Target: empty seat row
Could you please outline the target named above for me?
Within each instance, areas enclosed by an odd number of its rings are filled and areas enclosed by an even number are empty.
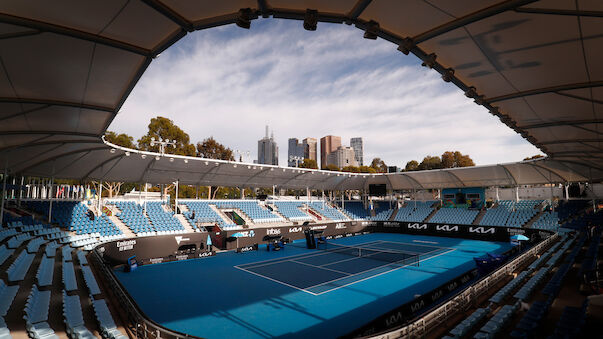
[[[535,288],[543,279],[545,275],[546,275],[550,268],[544,267],[538,271],[526,282],[514,296],[514,298],[521,300],[526,300],[531,294]]]
[[[39,291],[36,285],[33,285],[31,292],[27,299],[25,310],[26,329],[30,337],[37,338],[53,339],[58,337],[50,327],[47,322],[48,319],[49,305],[51,295],[51,291]]]
[[[72,247],[68,245],[61,247],[62,257],[62,261],[65,262],[70,262],[73,260],[72,257],[72,252],[73,248],[70,248]]]
[[[482,326],[477,334],[473,337],[477,339],[486,338],[494,338],[509,320],[515,312],[519,307],[519,303],[512,305],[505,305],[491,318],[488,321],[484,326]]]
[[[48,286],[52,285],[53,276],[54,270],[54,265],[55,261],[53,257],[49,258],[50,257],[43,256],[36,274],[36,279],[38,286]]]
[[[429,221],[435,223],[440,223],[463,224],[472,224],[475,219],[480,211],[476,210],[462,208],[440,208]]]
[[[476,325],[481,321],[489,314],[490,310],[489,308],[479,308],[460,323],[453,329],[450,332],[454,338],[460,338],[464,336],[469,333],[472,329]]]
[[[104,299],[96,300],[92,299],[92,303],[96,318],[99,324],[100,332],[103,338],[110,339],[128,339],[117,328],[105,301]]]
[[[522,281],[528,276],[529,272],[527,271],[522,271],[512,280],[503,287],[495,294],[488,301],[500,304],[509,293],[521,284]]]
[[[39,249],[40,246],[46,242],[42,237],[38,237],[31,240],[30,240],[26,248],[28,253],[37,253]]]
[[[0,339],[12,339],[12,337],[10,334],[10,330],[9,330],[3,317],[0,317]]]
[[[55,257],[57,248],[61,247],[54,241],[47,244],[45,248],[45,253],[46,257]]]
[[[6,285],[4,281],[0,279],[0,316],[5,317],[7,312],[11,305],[19,289],[19,285],[11,286]]]
[[[564,308],[561,316],[556,325],[553,336],[549,338],[573,338],[578,337],[586,321],[586,315],[588,307],[588,299],[586,299],[581,307],[572,307],[568,306]]]
[[[516,326],[516,328],[510,333],[511,337],[516,338],[526,338],[533,337],[534,333],[540,325],[540,323],[544,317],[548,312],[550,304],[550,301],[535,301]]]
[[[22,233],[14,236],[8,240],[7,245],[8,248],[15,249],[19,247],[24,242],[31,239],[30,235],[26,233]]]
[[[33,260],[36,254],[30,254],[23,250],[21,253],[10,266],[7,271],[8,275],[8,280],[12,282],[19,281],[23,280],[30,267]]]
[[[77,290],[77,283],[74,269],[73,262],[63,262],[62,265],[62,280],[64,287],[65,291],[72,291]]]
[[[0,265],[1,265],[10,257],[11,257],[14,252],[14,250],[12,249],[8,249],[4,244],[0,246]]]
[[[81,265],[88,265],[88,262],[86,258],[86,252],[81,250],[77,252],[77,257],[80,264]]]
[[[94,296],[99,295],[101,292],[93,273],[90,267],[88,266],[81,266],[81,268],[86,286],[87,286],[91,295]]]
[[[434,208],[432,207],[437,201],[407,201],[404,206],[399,208],[395,217],[394,220],[398,221],[413,222],[422,222],[433,212]]]
[[[88,338],[95,338],[93,334],[85,327],[84,322],[81,306],[80,299],[78,295],[68,296],[64,290],[63,293],[63,311],[64,321],[66,326],[66,330],[69,337],[73,339]]]
[[[3,241],[8,238],[17,234],[17,233],[16,229],[12,229],[4,229],[0,231],[0,241]]]

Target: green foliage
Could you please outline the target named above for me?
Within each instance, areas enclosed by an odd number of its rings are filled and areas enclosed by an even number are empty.
[[[532,160],[538,159],[540,158],[544,158],[544,156],[539,154],[529,157],[524,158],[523,161]]]
[[[116,145],[128,148],[136,149],[136,144],[135,146],[133,137],[128,135],[124,133],[118,134],[112,131],[107,131],[105,135],[105,139],[109,142]]]
[[[175,125],[172,120],[159,116],[152,119],[148,126],[148,133],[138,140],[139,149],[147,151],[159,152],[159,146],[156,144],[151,147],[151,138],[157,140],[162,139],[175,140],[176,142],[175,148],[171,146],[166,147],[166,153],[190,156],[195,156],[197,152],[194,145],[190,143],[190,139],[188,134],[184,132],[181,128]]]
[[[423,160],[418,166],[418,170],[422,170],[441,169],[442,167],[442,162],[440,157],[438,156],[426,156]]]
[[[302,163],[300,164],[299,165],[300,168],[317,169],[318,169],[318,166],[316,160],[305,158],[304,158]]]
[[[332,164],[328,164],[327,166],[323,168],[323,170],[334,171],[340,171],[339,167],[335,166],[337,165]]]
[[[210,137],[200,142],[198,142],[196,146],[196,155],[199,157],[213,159],[227,160],[234,161],[233,151],[229,148],[218,142],[212,137]]]
[[[408,162],[407,161],[404,171],[414,171],[418,170],[419,165],[418,161],[414,160],[412,160]]]
[[[387,173],[387,169],[388,170],[387,166],[383,160],[379,158],[374,158],[371,163],[370,167],[374,169],[376,172],[381,173]]]

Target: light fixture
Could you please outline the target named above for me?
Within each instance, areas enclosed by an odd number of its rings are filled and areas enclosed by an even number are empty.
[[[423,61],[422,66],[424,67],[433,68],[435,64],[437,56],[435,53],[430,53],[432,54],[427,55]]]
[[[239,14],[235,22],[235,24],[239,27],[247,29],[251,28],[250,27],[250,23],[251,9],[249,8],[239,9]]]
[[[465,92],[465,96],[469,98],[475,98],[477,95],[476,88],[474,86],[470,86]]]
[[[112,154],[116,152],[116,149],[112,148],[110,151],[111,154],[112,152]]]
[[[174,161],[174,158],[170,158],[169,161],[172,162]]]
[[[408,38],[404,38],[397,49],[404,54],[407,55],[410,53],[411,49],[415,47],[415,45],[412,39],[407,37]]]
[[[364,35],[363,37],[366,39],[376,40],[378,36],[379,28],[379,24],[372,20],[367,23]]]
[[[447,68],[442,75],[442,79],[446,82],[450,82],[454,77],[454,73],[455,73],[454,69],[450,68]]]
[[[142,159],[146,159],[146,154],[142,154],[141,157]]]
[[[233,164],[233,168],[236,168],[238,166],[235,164]]]
[[[305,30],[311,31],[315,31],[317,28],[317,19],[318,15],[316,10],[307,9],[304,17],[304,21],[303,26]]]
[[[159,161],[160,159],[159,155],[158,157],[157,155],[155,158],[156,161]]]
[[[130,152],[125,152],[125,156],[129,157],[130,156]]]
[[[188,163],[188,159],[184,159],[184,163]]]

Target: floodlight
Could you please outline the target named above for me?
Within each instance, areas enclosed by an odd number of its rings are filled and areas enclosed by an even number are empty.
[[[174,158],[170,158],[169,161],[172,162],[174,161]]]
[[[316,10],[307,9],[304,17],[304,21],[303,25],[304,29],[308,30],[309,31],[315,31],[317,28],[318,15]]]
[[[477,95],[476,88],[474,86],[470,86],[465,92],[465,96],[469,98],[475,98]]]
[[[110,154],[111,152],[112,154],[116,152],[116,149],[111,148],[113,149],[110,150]]]
[[[376,40],[378,36],[379,30],[379,24],[372,20],[367,23],[367,24],[363,38],[367,39]]]
[[[205,161],[205,165],[209,165],[209,162]]]
[[[146,154],[142,154],[141,157],[142,159],[146,159]]]
[[[188,163],[188,159],[184,159],[184,163]]]
[[[251,10],[250,8],[246,8],[244,9],[240,9],[239,11],[239,15],[236,20],[235,23],[237,26],[242,28],[249,29],[250,27],[250,22]]]
[[[156,161],[159,161],[160,159],[159,155],[158,157],[157,155],[155,158]]]
[[[129,157],[130,156],[130,152],[125,152],[125,156]]]
[[[235,164],[233,164],[233,168],[236,168],[238,166]]]

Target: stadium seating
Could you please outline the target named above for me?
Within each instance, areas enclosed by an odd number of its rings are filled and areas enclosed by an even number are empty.
[[[0,246],[0,265],[2,265],[14,252],[14,250],[12,249],[8,249],[5,244],[1,245]]]
[[[56,250],[61,246],[54,241],[46,244],[45,253],[46,257],[54,257],[56,254]]]
[[[344,209],[347,215],[351,217],[351,219],[356,220],[378,220],[387,221],[392,216],[393,210],[389,208],[389,202],[378,202],[374,203],[375,216],[371,215],[369,210],[364,208],[363,202],[359,201],[345,201],[344,204]]]
[[[83,203],[72,201],[58,201],[53,203],[52,210],[52,220],[62,226],[66,227],[70,231],[74,231],[77,235],[97,233],[100,238],[109,237],[109,238],[124,235],[121,231],[104,213],[91,219],[88,214],[89,208]],[[26,203],[30,208],[44,215],[48,215],[50,208],[49,203],[45,201],[33,201]]]
[[[524,225],[533,217],[538,213],[537,206],[542,204],[543,200],[521,200],[517,201],[509,200],[500,200],[495,207],[488,209],[480,222],[480,225],[489,226],[497,226],[520,227]]]
[[[13,286],[7,286],[4,281],[0,279],[0,316],[5,317],[18,291],[20,286],[17,285]]]
[[[33,285],[30,295],[27,299],[24,318],[26,321],[26,328],[30,337],[35,338],[58,338],[54,332],[47,323],[48,319],[49,306],[51,293],[50,291],[39,291],[36,285]]]
[[[533,223],[531,227],[534,228],[539,229],[543,229],[555,231],[559,226],[559,223],[558,212],[552,212],[546,211]]]
[[[43,287],[45,286],[49,286],[52,284],[52,280],[54,271],[54,266],[55,262],[54,258],[50,258],[43,256],[36,274],[36,280],[38,285]]]
[[[4,317],[0,317],[0,339],[12,339],[12,337],[8,328],[3,318]]]
[[[7,247],[12,249],[16,249],[17,248],[24,242],[31,239],[30,235],[26,233],[23,233],[16,235],[9,239],[7,243]]]
[[[117,328],[111,315],[106,303],[104,299],[96,300],[91,298],[94,311],[100,328],[100,332],[103,338],[112,339],[128,339]]]
[[[226,223],[223,218],[216,213],[210,206],[210,201],[206,200],[196,200],[194,201],[188,200],[180,202],[189,209],[189,212],[182,213],[187,219],[193,227],[197,227],[197,223],[206,223],[217,224],[222,229],[226,230],[239,228],[239,226],[234,224]],[[194,213],[194,219],[192,219],[193,211]]]
[[[519,307],[519,301],[513,305],[505,305],[491,318],[488,321],[484,326],[480,328],[479,332],[473,338],[492,338],[496,336],[509,320],[515,312]]]
[[[40,246],[46,242],[42,237],[38,237],[31,240],[30,240],[28,244],[26,249],[28,253],[37,253],[39,249]]]
[[[78,251],[76,255],[78,259],[79,264],[82,265],[88,265],[88,262],[86,258],[86,254],[85,252],[80,250],[81,251]]]
[[[437,201],[407,201],[405,205],[399,208],[396,215],[394,220],[398,221],[413,222],[422,222],[433,212],[434,208],[432,207]]]
[[[296,221],[300,222],[307,221],[311,221],[314,219],[309,215],[303,211],[305,209],[303,201],[274,201],[273,203],[276,207],[279,213],[283,215],[286,218],[292,221]]]
[[[148,218],[144,215],[144,211],[142,207],[137,203],[133,201],[117,201],[113,203],[120,211],[120,213],[116,215],[126,226],[131,229],[133,233],[139,235],[151,234],[155,232],[155,228],[151,224]]]
[[[337,209],[330,206],[327,202],[313,201],[308,204],[308,206],[319,213],[323,216],[333,221],[346,221],[350,219],[343,214]]]
[[[25,251],[22,251],[21,253],[10,266],[7,271],[8,275],[8,280],[12,282],[19,281],[23,280],[32,263],[35,256],[34,254],[29,254]]]
[[[231,209],[229,208],[237,209],[241,211],[255,223],[261,223],[278,222],[285,221],[281,217],[273,213],[266,208],[259,205],[257,200],[242,200],[224,201],[214,200],[213,202],[218,208],[225,209]]]
[[[75,273],[74,269],[73,262],[63,262],[62,265],[62,280],[64,288],[67,291],[73,291],[78,289],[77,284]]]
[[[81,307],[80,299],[78,295],[68,296],[64,290],[62,294],[63,298],[63,311],[64,321],[66,326],[66,330],[69,337],[73,339],[88,338],[95,338],[93,334],[85,327]]]
[[[92,272],[90,267],[88,266],[81,266],[81,268],[86,286],[87,286],[90,293],[90,295],[95,296],[101,294],[101,293],[100,289]]]
[[[440,208],[429,221],[435,223],[440,223],[463,224],[472,224],[475,219],[479,213],[479,210],[473,210],[462,208]]]
[[[490,308],[479,308],[470,315],[470,316],[465,319],[454,328],[450,332],[454,338],[460,338],[468,334],[472,329],[476,325],[480,322],[487,316],[490,311]]]

